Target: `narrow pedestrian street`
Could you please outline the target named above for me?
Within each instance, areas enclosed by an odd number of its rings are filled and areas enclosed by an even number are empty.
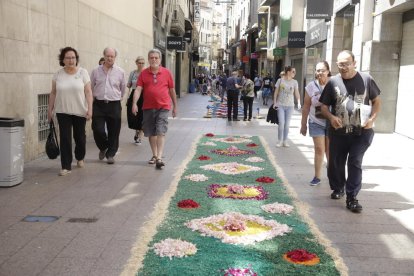
[[[350,213],[345,207],[345,200],[331,200],[327,178],[323,177],[321,186],[312,187],[308,184],[313,176],[313,148],[311,138],[299,135],[300,114],[296,112],[292,120],[290,148],[276,148],[276,126],[266,123],[264,119],[234,122],[219,118],[205,119],[209,97],[198,94],[189,94],[178,100],[178,117],[169,121],[164,160],[167,164],[163,170],[157,170],[146,162],[152,156],[147,140],[138,146],[133,143],[133,132],[124,124],[121,131],[120,146],[114,166],[98,160],[98,150],[91,136],[88,137],[85,169],[73,168],[72,174],[62,177],[58,176],[60,165],[59,160],[50,160],[45,157],[25,164],[24,181],[21,185],[0,189],[0,275],[121,275],[127,263],[134,264],[132,248],[145,232],[145,225],[156,204],[168,189],[197,137],[209,132],[227,135],[245,134],[262,136],[270,146],[281,171],[297,195],[299,204],[308,207],[310,217],[323,234],[339,252],[347,267],[349,275],[414,275],[414,226],[413,219],[414,189],[410,182],[414,172],[414,162],[410,155],[414,141],[397,134],[377,134],[364,160],[364,170],[363,187],[359,199],[364,208],[361,214]],[[22,220],[28,215],[37,216],[56,216],[58,220],[51,222],[26,222]],[[262,115],[267,109],[260,105]]]

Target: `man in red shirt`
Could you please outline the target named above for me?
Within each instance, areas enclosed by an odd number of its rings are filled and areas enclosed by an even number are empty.
[[[132,111],[135,115],[138,111],[137,101],[144,92],[143,113],[143,128],[144,134],[149,140],[153,156],[148,162],[150,164],[156,164],[156,168],[160,169],[165,165],[162,160],[162,156],[165,140],[165,136],[168,126],[168,114],[171,107],[171,100],[173,104],[172,113],[173,119],[177,114],[177,102],[173,79],[171,72],[167,69],[161,66],[161,52],[157,49],[153,49],[149,51],[148,56],[150,67],[143,70],[140,75],[137,82],[137,87],[134,93]]]

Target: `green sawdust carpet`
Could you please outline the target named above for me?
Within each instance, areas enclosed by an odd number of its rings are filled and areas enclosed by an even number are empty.
[[[295,275],[341,275],[336,265],[338,258],[327,253],[328,246],[321,244],[309,225],[304,220],[299,207],[295,203],[282,179],[273,165],[264,144],[258,136],[237,136],[229,137],[220,135],[206,134],[198,141],[194,154],[181,176],[175,193],[169,203],[165,217],[158,227],[142,259],[137,275]]]

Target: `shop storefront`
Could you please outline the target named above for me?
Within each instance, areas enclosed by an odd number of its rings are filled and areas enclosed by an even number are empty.
[[[316,22],[316,24],[309,28],[306,35],[306,57],[305,80],[306,84],[310,82],[314,79],[315,67],[317,63],[321,61],[326,60],[326,54],[327,34],[328,30],[326,20],[311,20]]]
[[[412,79],[414,75],[414,10],[411,10],[404,13],[403,20],[402,42],[400,64],[398,86],[398,93],[396,113],[396,126],[395,131],[408,137],[414,138],[414,129],[412,125],[412,104],[414,101],[414,95],[412,92]],[[393,58],[397,58],[396,53]]]

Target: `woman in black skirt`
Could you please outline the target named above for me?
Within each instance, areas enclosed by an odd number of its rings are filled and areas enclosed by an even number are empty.
[[[136,88],[138,78],[141,72],[145,65],[145,61],[144,57],[140,56],[135,60],[136,66],[137,64],[137,69],[131,72],[128,79],[127,86],[130,90],[130,94],[127,103],[127,113],[128,127],[135,130],[134,139],[135,143],[139,145],[141,144],[141,140],[143,135],[142,127],[143,115],[142,107],[143,103],[143,97],[142,93],[138,101],[138,112],[136,116],[132,112],[132,104],[134,92]]]

